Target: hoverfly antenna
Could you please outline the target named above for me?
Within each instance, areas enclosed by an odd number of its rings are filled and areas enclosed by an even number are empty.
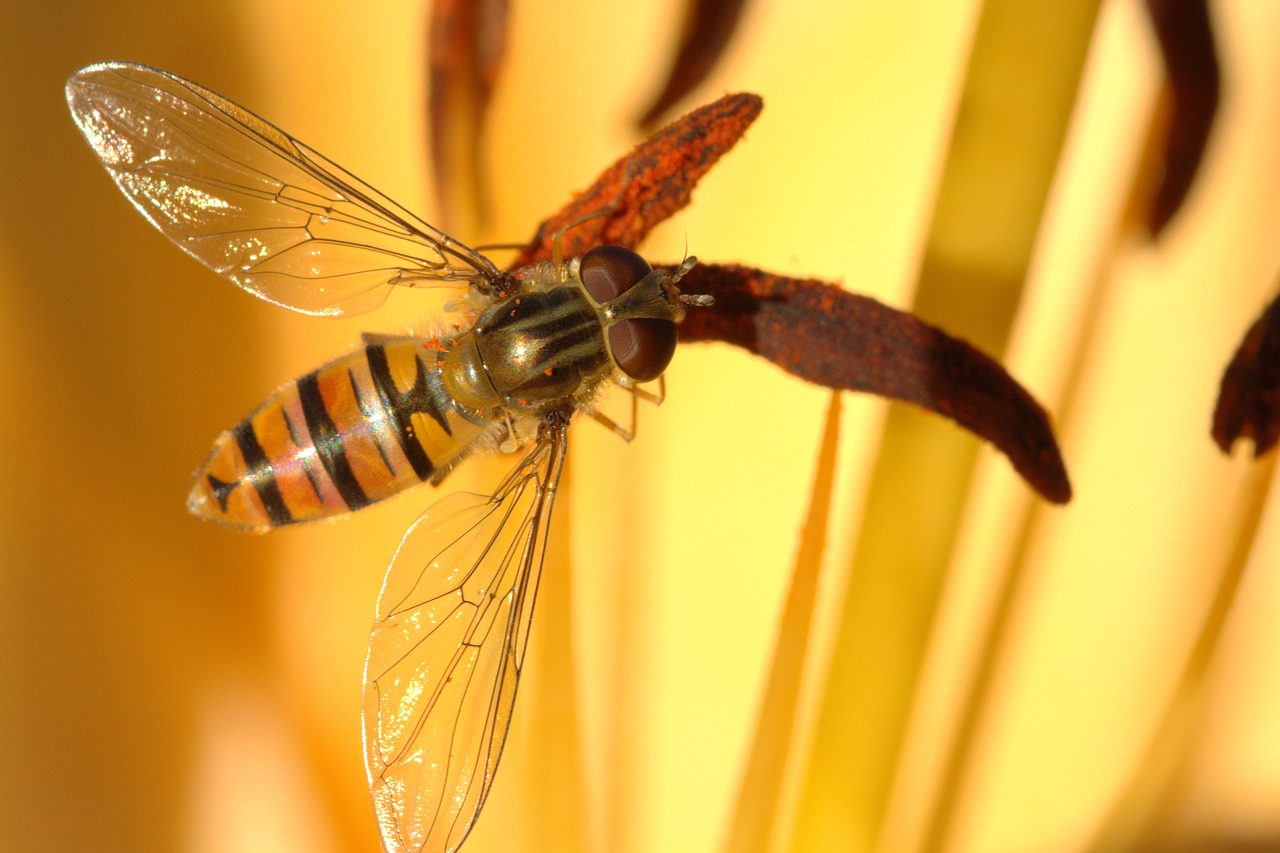
[[[680,293],[677,288],[677,300],[680,304],[691,307],[712,307],[715,303],[714,296],[707,294],[690,294]],[[668,275],[667,282],[674,287],[697,263],[697,257],[686,255],[685,259]]]

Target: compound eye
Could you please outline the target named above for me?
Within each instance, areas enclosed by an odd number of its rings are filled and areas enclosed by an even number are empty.
[[[675,350],[677,334],[675,324],[669,320],[649,318],[619,320],[611,325],[608,331],[609,346],[615,362],[624,373],[638,381],[648,381],[659,377],[670,362]],[[652,272],[652,267],[638,254],[620,246],[604,245],[592,249],[582,256],[579,274],[585,289],[596,302],[603,305],[617,298]]]
[[[668,320],[648,318],[619,321],[610,327],[608,335],[610,350],[619,368],[634,380],[643,382],[655,379],[663,373],[673,357],[677,341],[676,324]]]
[[[589,294],[598,304],[603,305],[619,296],[652,271],[651,266],[638,254],[620,246],[602,245],[589,250],[581,259],[579,273],[582,283]]]

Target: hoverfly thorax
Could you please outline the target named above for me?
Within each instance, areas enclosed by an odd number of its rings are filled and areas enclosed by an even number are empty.
[[[672,358],[676,343],[676,323],[683,317],[684,306],[676,283],[695,262],[691,258],[674,271],[653,270],[637,253],[619,246],[600,246],[557,270],[551,265],[539,265],[519,272],[516,277],[536,286],[498,301],[482,313],[468,331],[455,340],[441,360],[442,383],[456,401],[478,410],[506,407],[529,411],[573,408],[573,401],[588,397],[601,382],[619,374],[636,381],[648,381],[661,375]]]

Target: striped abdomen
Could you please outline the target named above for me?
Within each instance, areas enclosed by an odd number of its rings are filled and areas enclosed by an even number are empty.
[[[424,349],[420,340],[406,339],[367,345],[277,389],[251,416],[220,436],[189,497],[188,505],[196,514],[236,526],[262,530],[287,523],[312,520],[359,509],[422,482],[458,459],[484,429],[461,416],[440,383],[433,350]]]

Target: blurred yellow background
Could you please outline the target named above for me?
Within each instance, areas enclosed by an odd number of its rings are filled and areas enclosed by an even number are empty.
[[[303,318],[251,298],[174,250],[125,204],[74,129],[61,98],[64,78],[87,63],[120,58],[168,68],[246,105],[431,220],[424,123],[423,3],[184,2],[9,4],[0,14],[0,188],[0,785],[0,847],[20,851],[376,851],[377,841],[360,758],[361,665],[380,577],[404,528],[437,496],[427,488],[345,521],[248,537],[196,522],[183,507],[190,476],[217,435],[281,382],[354,345],[361,331],[397,331],[423,316],[413,293],[395,294],[378,313],[346,321]],[[1218,127],[1189,207],[1157,247],[1121,235],[1122,208],[1156,108],[1160,66],[1138,2],[1105,1],[1005,364],[1055,414],[1077,497],[1069,507],[1033,510],[1020,552],[1024,579],[948,849],[972,851],[1082,850],[1144,757],[1233,543],[1257,466],[1218,454],[1207,432],[1219,376],[1244,330],[1275,291],[1280,254],[1280,6],[1266,0],[1228,0],[1214,5],[1225,84]],[[575,428],[566,490],[532,643],[550,645],[572,618],[572,654],[536,653],[524,681],[503,766],[467,851],[566,849],[546,836],[548,822],[597,851],[711,851],[723,847],[809,497],[828,395],[736,349],[700,345],[677,353],[661,410],[642,409],[638,437],[629,447],[589,422]],[[764,115],[698,189],[693,206],[660,229],[643,249],[656,262],[698,257],[830,280],[909,309],[980,3],[755,1],[731,52],[696,100],[747,89],[765,97]],[[983,624],[1033,498],[999,455],[984,447],[965,505],[943,605],[879,817],[824,843],[795,830],[800,798],[812,795],[823,685],[886,404],[846,394],[832,523],[799,717],[771,849],[918,850]],[[604,5],[547,0],[516,5],[487,144],[497,221],[465,242],[518,241],[638,139],[628,123],[664,72],[679,20],[678,3]],[[1274,507],[1267,507],[1241,592],[1156,816],[1171,839],[1210,833],[1280,834],[1280,589]],[[576,784],[549,772],[539,750],[566,737],[583,751]],[[500,467],[467,464],[444,488],[491,489]],[[581,691],[560,718],[551,691],[567,670]],[[1082,372],[1070,412],[1059,410],[1072,364]],[[922,458],[906,476],[928,478],[934,461]],[[1085,310],[1095,286],[1102,295],[1096,321]],[[572,587],[572,617],[553,605]],[[898,530],[904,544],[929,531]]]

